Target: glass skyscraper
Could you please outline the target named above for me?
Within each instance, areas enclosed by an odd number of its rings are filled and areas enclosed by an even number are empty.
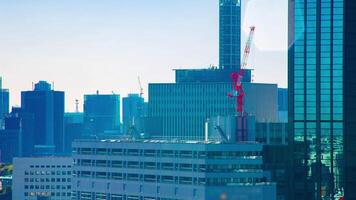
[[[219,58],[220,68],[228,70],[240,70],[240,48],[241,18],[241,4],[240,0],[221,0],[219,5],[220,9],[220,23],[219,30],[220,28],[219,35],[220,39],[219,40],[219,51],[220,53]]]
[[[356,200],[356,77],[356,0],[289,0],[289,25],[289,41],[290,45],[289,52],[289,97],[290,101],[289,114],[291,139],[293,158],[291,164],[291,199],[300,200],[330,200],[339,199],[344,196],[348,200]]]

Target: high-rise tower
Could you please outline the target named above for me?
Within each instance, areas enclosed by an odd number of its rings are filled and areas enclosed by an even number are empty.
[[[1,126],[1,121],[4,117],[5,115],[9,113],[9,90],[7,89],[3,89],[2,86],[2,77],[0,77],[0,124]]]
[[[45,81],[40,81],[34,85],[36,86],[33,91],[25,91],[21,92],[21,106],[22,110],[26,113],[33,114],[34,118],[34,145],[40,148],[43,148],[43,146],[50,147],[55,147],[56,153],[62,153],[63,151],[64,145],[63,141],[64,137],[64,126],[63,122],[64,118],[64,103],[65,95],[63,91],[55,91],[50,84]],[[47,154],[51,152],[42,152]]]
[[[289,0],[290,11],[289,26],[289,39],[290,43],[289,54],[289,120],[292,134],[290,138],[293,153],[291,185],[291,199],[305,200],[340,199],[356,199],[356,125],[356,67],[356,25],[356,0]]]
[[[220,9],[219,38],[219,63],[221,69],[237,71],[240,69],[240,55],[241,49],[240,51],[241,19],[241,4],[240,0],[220,0],[219,5]]]

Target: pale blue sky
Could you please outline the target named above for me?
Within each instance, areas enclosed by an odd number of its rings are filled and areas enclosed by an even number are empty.
[[[125,96],[129,93],[139,92],[137,78],[140,74],[147,96],[147,82],[174,82],[173,68],[198,68],[212,64],[218,65],[218,0],[0,0],[0,74],[4,79],[4,87],[10,88],[12,105],[20,105],[20,90],[31,90],[31,83],[41,79],[55,83],[55,89],[66,91],[66,111],[73,111],[75,107],[74,101],[77,97],[82,102],[82,94],[93,93],[98,89],[103,93],[115,92]],[[250,25],[256,25],[255,45],[252,50],[250,63],[255,70],[255,82],[266,82],[277,83],[284,88],[287,84],[287,0],[249,0],[244,3],[245,13],[245,18],[242,23],[243,29],[247,31]]]

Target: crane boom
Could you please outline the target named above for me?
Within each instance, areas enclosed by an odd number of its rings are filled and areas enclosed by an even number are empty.
[[[241,69],[245,69],[245,68],[247,65],[248,60],[251,48],[252,42],[254,36],[255,30],[255,26],[251,26],[253,27],[250,27],[250,31],[249,36],[246,43],[244,51],[244,53],[241,65]]]

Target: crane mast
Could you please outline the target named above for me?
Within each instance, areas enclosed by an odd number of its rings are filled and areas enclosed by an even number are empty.
[[[227,95],[232,98],[236,98],[236,104],[237,113],[240,113],[242,116],[244,111],[243,106],[244,102],[244,98],[246,95],[243,89],[242,81],[244,74],[244,70],[247,66],[247,64],[251,48],[251,46],[253,39],[255,31],[255,26],[251,26],[253,27],[250,27],[250,32],[244,50],[243,58],[241,64],[241,66],[239,72],[234,72],[231,74],[231,78],[233,82],[232,92]]]

